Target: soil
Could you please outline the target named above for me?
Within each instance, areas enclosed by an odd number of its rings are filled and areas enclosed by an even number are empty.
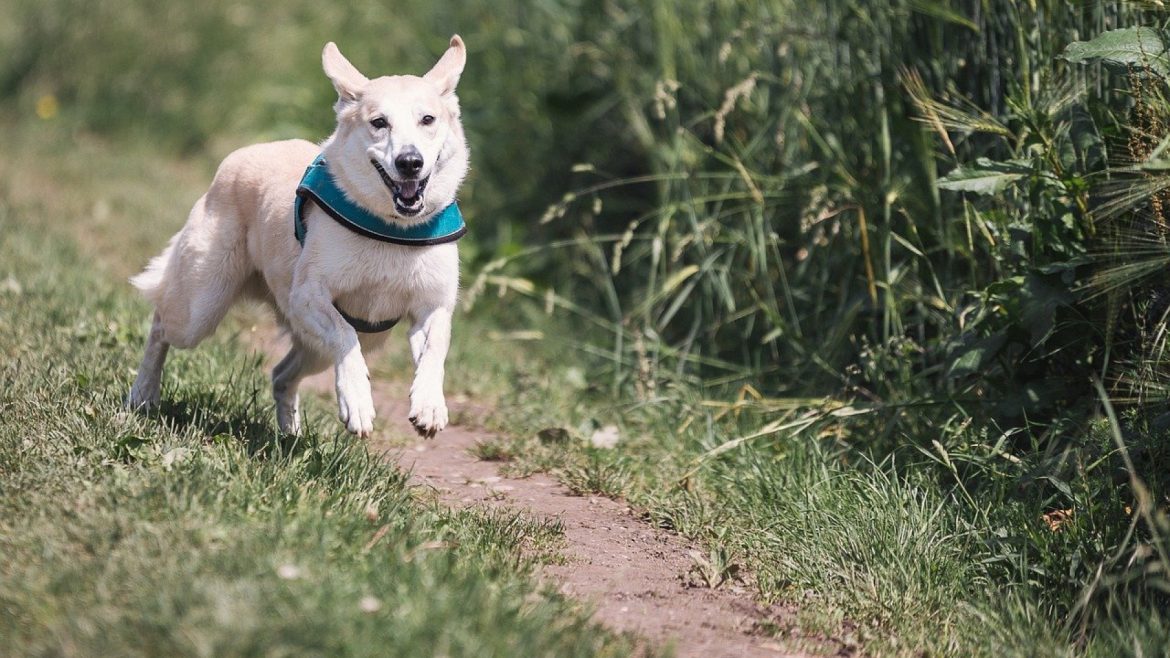
[[[499,464],[474,457],[475,444],[493,439],[492,433],[474,427],[451,425],[430,441],[419,438],[406,447],[385,437],[414,435],[408,419],[407,383],[373,382],[377,418],[371,448],[382,450],[412,475],[413,482],[434,492],[441,502],[454,506],[485,506],[515,510],[532,517],[558,519],[564,528],[563,564],[542,566],[541,577],[550,579],[565,594],[593,607],[594,620],[615,631],[636,634],[656,648],[669,648],[678,657],[811,656],[837,653],[841,648],[821,638],[801,637],[791,609],[759,606],[743,588],[725,585],[719,588],[696,586],[689,575],[700,551],[686,539],[646,522],[641,515],[620,501],[594,496],[578,496],[545,473],[519,478],[503,477]],[[301,394],[319,393],[333,398],[332,372],[328,371],[305,381]],[[468,403],[449,399],[453,420],[478,416]],[[271,340],[266,347],[269,368],[278,359]],[[778,628],[793,641],[786,642],[774,636]]]

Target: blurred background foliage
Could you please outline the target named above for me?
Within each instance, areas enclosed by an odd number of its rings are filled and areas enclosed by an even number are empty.
[[[495,290],[571,318],[571,339],[591,356],[590,379],[616,395],[673,409],[694,398],[734,400],[757,421],[750,437],[777,436],[800,413],[799,430],[872,460],[927,453],[941,480],[1001,502],[1024,496],[1043,506],[1108,504],[1114,527],[1063,572],[1032,570],[1005,540],[1000,563],[1016,577],[1059,592],[1047,602],[1078,620],[1099,587],[1156,597],[1167,583],[1144,557],[1140,578],[1117,559],[1135,542],[1162,542],[1166,440],[1165,315],[1170,306],[1167,198],[1166,16],[1159,2],[1055,0],[777,0],[739,1],[567,0],[325,3],[293,0],[264,7],[240,2],[160,3],[141,0],[3,0],[0,73],[3,112],[24,117],[39,112],[78,131],[146,137],[178,155],[215,153],[261,139],[326,137],[332,126],[333,91],[319,69],[319,48],[330,39],[366,74],[423,73],[457,31],[470,47],[460,91],[474,167],[462,200],[475,234],[467,249],[467,304]],[[1114,497],[1119,488],[1141,493],[1146,523],[1135,541]],[[1066,482],[1087,463],[1117,468],[1077,493]],[[1110,397],[1123,419],[1107,429],[1100,418]],[[1092,570],[1106,563],[1120,575],[1104,580]],[[1047,534],[1024,543],[1055,551]],[[1138,460],[1116,464],[1129,445]],[[1104,34],[1124,42],[1090,45]]]

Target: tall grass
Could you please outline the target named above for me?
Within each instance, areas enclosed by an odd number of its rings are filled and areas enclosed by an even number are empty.
[[[1005,249],[1083,249],[1078,235],[1048,237],[1066,221],[1049,207],[1011,233],[1011,220],[972,219],[957,198],[942,198],[935,184],[940,166],[1025,147],[1050,135],[1025,135],[1025,143],[1007,146],[963,127],[945,154],[906,90],[907,79],[919,80],[928,94],[951,94],[987,114],[995,132],[1015,136],[1018,122],[1064,120],[1044,113],[1066,109],[1053,89],[1085,84],[1091,72],[1062,65],[1056,58],[1070,41],[1134,15],[1099,3],[969,3],[890,2],[864,3],[724,2],[680,5],[668,12],[628,6],[621,34],[644,34],[644,39],[619,41],[611,27],[593,35],[605,82],[614,88],[627,138],[642,148],[642,176],[626,179],[624,189],[598,191],[588,178],[612,179],[606,160],[589,161],[579,191],[546,214],[555,235],[581,239],[575,266],[593,286],[592,303],[628,352],[614,351],[615,369],[635,361],[634,345],[646,345],[651,363],[689,361],[708,377],[768,382],[771,391],[783,391],[787,380],[835,391],[842,383],[841,371],[867,349],[910,339],[921,353],[940,350],[939,338],[956,334],[955,316],[973,292],[1023,271],[1032,253],[1006,254]],[[573,287],[572,299],[589,299],[587,292]]]
[[[668,12],[629,2],[591,35],[596,74],[614,90],[616,127],[640,150],[641,168],[624,177],[601,158],[573,168],[580,182],[541,217],[551,242],[567,262],[544,290],[518,277],[535,253],[492,262],[475,282],[540,298],[600,329],[589,347],[612,389],[638,401],[624,408],[633,420],[651,404],[668,408],[653,422],[666,450],[690,444],[682,482],[750,517],[738,550],[775,559],[807,549],[808,536],[832,537],[824,553],[809,548],[809,563],[775,569],[780,584],[813,572],[807,585],[862,617],[914,629],[909,608],[890,609],[889,592],[932,610],[947,598],[978,599],[959,582],[987,582],[1004,600],[974,604],[1016,651],[1028,622],[1054,624],[1051,648],[1065,642],[1107,655],[1124,627],[1155,647],[1164,635],[1163,516],[1128,516],[1140,504],[1164,507],[1163,393],[1165,234],[1156,164],[1146,164],[1165,139],[1164,82],[1139,63],[1116,69],[1063,60],[1068,45],[1123,26],[1160,25],[1163,18],[1135,3],[687,3]],[[788,467],[746,464],[733,458],[738,450],[758,459],[790,457],[792,441],[829,442],[831,459],[854,461],[864,492],[838,488],[835,474],[821,515],[769,487],[792,477]],[[883,538],[856,550],[890,551],[917,527],[926,545],[956,550],[954,564],[976,559],[983,567],[965,575],[901,571],[913,554],[831,556],[861,536]],[[852,518],[850,505],[879,504],[903,479],[939,487],[944,497],[902,519]],[[653,507],[687,509],[696,535],[730,522],[682,494],[658,495],[671,484],[653,477],[632,487]],[[1090,419],[1109,403],[1090,383],[1104,375],[1115,394],[1136,391],[1144,403],[1108,430]],[[763,548],[750,538],[802,519],[829,524],[794,531],[787,542]],[[716,414],[691,405],[679,391],[695,384],[709,397],[741,397]],[[578,466],[594,473],[629,470],[617,459]],[[825,482],[815,476],[790,486],[817,491]],[[959,633],[945,636],[970,649],[980,641]],[[943,571],[951,558],[940,555],[922,560]],[[858,600],[843,600],[838,589],[861,587]],[[835,583],[825,575],[866,565]],[[961,508],[951,527],[941,510]],[[1076,531],[1056,520],[1077,515]]]

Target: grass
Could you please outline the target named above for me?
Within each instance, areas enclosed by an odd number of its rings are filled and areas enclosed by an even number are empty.
[[[146,417],[120,409],[145,335],[147,310],[120,277],[145,259],[133,238],[115,250],[108,243],[132,225],[153,238],[175,228],[184,215],[171,213],[161,223],[152,209],[183,203],[161,179],[191,164],[169,166],[155,174],[157,154],[147,149],[78,146],[72,153],[107,172],[100,180],[74,177],[70,195],[36,194],[34,188],[77,166],[73,159],[47,159],[62,143],[62,132],[28,124],[32,139],[10,134],[19,161],[40,163],[0,198],[0,435],[0,636],[9,655],[629,655],[632,644],[590,625],[586,609],[538,586],[530,574],[536,564],[555,557],[562,539],[559,525],[506,513],[442,508],[409,488],[403,474],[339,431],[331,414],[316,410],[303,437],[293,441],[276,434],[265,375],[227,331],[200,349],[171,356],[160,413]],[[117,208],[113,217],[88,214],[86,205],[105,202]]]
[[[1170,639],[1162,598],[1156,546],[1165,546],[1166,436],[1158,431],[1135,441],[1141,418],[1122,418],[1129,448],[1123,453],[1104,419],[1096,423],[1076,442],[1048,455],[1042,449],[1023,459],[993,448],[984,437],[966,432],[970,445],[942,447],[934,455],[907,450],[876,464],[835,437],[842,430],[822,421],[797,434],[770,434],[709,458],[712,449],[757,427],[757,412],[743,410],[740,418],[715,419],[700,397],[655,405],[615,404],[607,395],[565,388],[566,347],[555,360],[512,361],[518,386],[502,399],[497,421],[512,434],[492,450],[516,456],[504,467],[517,474],[548,469],[581,494],[622,495],[652,523],[697,539],[707,552],[686,577],[693,586],[729,586],[733,575],[744,578],[761,601],[794,606],[802,634],[820,633],[872,655],[1098,656],[1159,654]],[[624,440],[612,451],[593,448],[575,427],[590,427],[598,419],[622,419]],[[1151,490],[1150,523],[1138,518],[1135,490]],[[1141,455],[1127,468],[1123,454]],[[792,628],[780,626],[773,631],[783,638]]]
[[[923,448],[915,437],[902,435],[903,447],[882,457],[869,450],[868,437],[888,431],[893,413],[908,417],[921,411],[820,399],[789,400],[757,397],[750,389],[731,402],[678,381],[645,396],[610,396],[605,363],[564,317],[546,315],[542,304],[508,296],[504,301],[485,300],[475,312],[494,319],[498,335],[540,326],[542,342],[500,341],[485,353],[477,342],[457,344],[451,360],[471,367],[451,369],[452,385],[496,402],[492,424],[504,434],[483,453],[512,456],[503,467],[514,475],[549,470],[579,493],[623,496],[652,523],[696,539],[707,551],[684,578],[694,586],[730,586],[732,573],[744,578],[761,600],[795,607],[800,633],[823,634],[872,655],[1086,656],[1159,655],[1170,640],[1159,554],[1167,544],[1168,438],[1165,420],[1136,408],[1123,413],[1116,428],[1098,417],[1061,442],[1036,442],[1021,449],[1013,432],[994,432],[955,415],[936,426]],[[620,424],[622,439],[612,451],[591,447],[589,437],[597,427]],[[792,626],[779,625],[771,632],[789,638]]]
[[[586,35],[613,68],[588,73],[613,83],[644,161],[632,172],[606,170],[606,157],[573,169],[582,180],[562,198],[550,194],[549,241],[486,266],[479,281],[509,292],[508,316],[542,328],[541,306],[561,316],[544,330],[553,362],[513,376],[522,383],[506,402],[515,472],[552,468],[579,491],[622,492],[654,519],[750,566],[760,597],[800,602],[812,628],[849,629],[865,650],[882,654],[1103,655],[1160,653],[1166,645],[1165,335],[1164,220],[1156,174],[1113,176],[1144,167],[1166,135],[1165,76],[1068,63],[1060,54],[1074,41],[1135,23],[1165,28],[1166,16],[1132,3],[891,3],[688,3],[664,13],[645,3],[626,3],[622,28],[648,37],[624,42],[601,25]],[[585,445],[592,427],[620,424],[625,442],[603,453]],[[529,262],[552,254],[568,265],[542,270]],[[1125,405],[1116,424],[1102,417],[1110,402]],[[1107,264],[1120,284],[1094,285]],[[578,365],[564,362],[574,348],[584,355]],[[550,446],[551,430],[569,440]]]
[[[1069,43],[1135,24],[1164,31],[1167,18],[1158,3],[889,0],[831,3],[789,0],[652,3],[642,1],[403,3],[392,10],[362,2],[344,11],[299,1],[265,17],[225,1],[155,10],[139,0],[120,0],[83,12],[74,0],[20,1],[0,43],[18,55],[0,65],[0,93],[13,121],[0,131],[14,156],[0,162],[0,189],[22,231],[73,243],[103,276],[122,279],[166,240],[230,143],[326,134],[332,93],[316,68],[318,44],[344,34],[343,50],[367,71],[423,70],[453,30],[463,33],[472,52],[460,91],[476,165],[462,200],[476,238],[464,242],[469,313],[459,319],[448,372],[449,392],[472,399],[506,437],[476,448],[512,474],[551,470],[579,492],[625,496],[653,522],[695,538],[705,546],[686,582],[723,588],[743,577],[763,602],[796,605],[803,630],[831,634],[868,653],[888,655],[1161,655],[1167,645],[1167,464],[1164,195],[1165,79],[1139,57],[1121,69],[1062,58]],[[168,420],[266,445],[255,368],[237,366],[229,383],[196,354],[170,385],[183,392]],[[92,340],[119,331],[137,341],[138,321],[116,317],[117,328],[87,324]],[[613,424],[621,440],[613,450],[590,446],[593,433]],[[379,375],[403,368],[408,357],[395,350],[374,366]],[[112,453],[139,468],[141,445],[132,440]],[[61,385],[38,374],[23,390],[49,391]],[[209,419],[199,413],[225,404],[236,411]],[[30,342],[19,349],[26,361],[46,351]],[[77,183],[78,194],[58,193],[62,179]]]

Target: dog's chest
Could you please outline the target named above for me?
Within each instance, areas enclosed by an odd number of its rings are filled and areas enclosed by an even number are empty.
[[[322,251],[320,265],[323,278],[336,303],[348,313],[372,321],[398,318],[442,306],[453,307],[458,289],[458,250],[454,243],[420,247],[395,245],[374,240],[354,234],[339,226],[331,226],[327,236],[329,248]]]

